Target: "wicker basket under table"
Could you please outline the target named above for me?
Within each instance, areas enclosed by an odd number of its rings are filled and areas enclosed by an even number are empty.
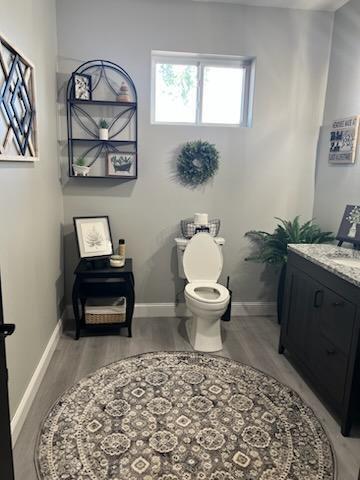
[[[85,306],[85,324],[95,325],[112,324],[121,323],[125,322],[126,318],[125,307],[121,306],[109,306],[103,307],[99,306]]]

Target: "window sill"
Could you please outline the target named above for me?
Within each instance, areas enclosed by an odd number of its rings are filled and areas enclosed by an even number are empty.
[[[196,123],[174,122],[160,122],[152,121],[149,123],[153,126],[175,126],[196,127],[206,127],[204,128],[213,127],[218,127],[222,128],[226,127],[231,128],[251,128],[252,126],[253,125],[236,124],[232,124],[210,123]]]

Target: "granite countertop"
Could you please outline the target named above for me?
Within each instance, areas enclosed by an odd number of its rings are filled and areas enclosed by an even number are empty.
[[[288,244],[288,250],[293,252],[322,267],[330,272],[355,285],[360,287],[360,251],[357,251],[351,248],[340,247],[326,244]],[[347,264],[345,262],[357,262],[357,259],[359,267]],[[337,262],[345,260],[344,264],[338,263]]]

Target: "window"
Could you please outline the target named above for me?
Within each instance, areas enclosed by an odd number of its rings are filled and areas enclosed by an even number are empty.
[[[152,96],[151,117],[152,123],[162,124],[216,125],[241,126],[246,127],[251,125],[251,117],[255,58],[220,56],[208,56],[192,54],[182,54],[162,52],[152,52]]]

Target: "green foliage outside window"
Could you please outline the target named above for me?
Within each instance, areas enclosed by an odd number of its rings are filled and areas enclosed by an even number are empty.
[[[193,67],[191,66],[186,66],[184,70],[180,74],[175,72],[174,65],[170,64],[160,64],[160,71],[162,79],[167,87],[175,87],[177,91],[180,91],[180,95],[185,105],[189,102],[189,93],[195,84],[193,73],[192,71]],[[171,96],[175,94],[173,89],[171,92],[164,92]]]

